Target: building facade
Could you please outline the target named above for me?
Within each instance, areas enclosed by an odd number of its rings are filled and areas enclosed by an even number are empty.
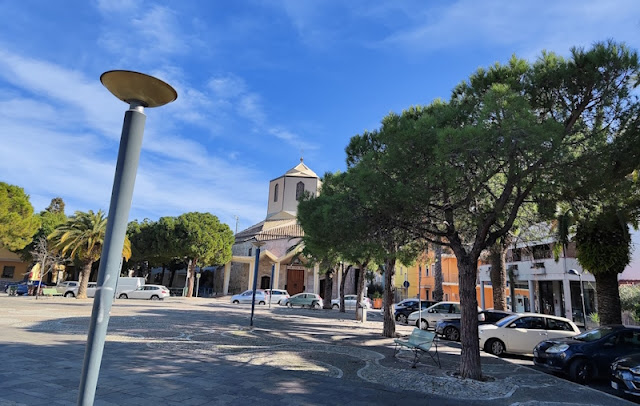
[[[256,285],[260,288],[286,289],[291,295],[303,292],[323,293],[324,283],[332,283],[335,296],[343,276],[340,267],[336,276],[330,279],[322,273],[318,265],[311,266],[301,254],[303,248],[302,239],[304,233],[297,221],[297,206],[299,201],[306,192],[317,197],[321,187],[320,178],[301,159],[300,163],[282,175],[270,181],[266,216],[265,220],[237,233],[232,249],[233,259],[224,266],[224,272],[216,273],[224,295],[238,293],[248,289],[252,289],[256,257],[256,240],[263,244],[260,248],[259,266]],[[354,290],[357,271],[347,273],[347,284],[349,291]]]

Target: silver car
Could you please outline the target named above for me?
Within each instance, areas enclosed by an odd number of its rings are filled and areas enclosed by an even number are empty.
[[[235,304],[246,303],[252,303],[253,290],[247,290],[239,294],[233,295],[231,298],[231,303]],[[257,289],[255,295],[255,303],[263,305],[267,302],[268,298],[263,289]]]

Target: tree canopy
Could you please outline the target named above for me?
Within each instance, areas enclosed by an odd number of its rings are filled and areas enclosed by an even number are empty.
[[[463,377],[481,379],[481,373],[478,343],[476,286],[477,262],[481,252],[510,231],[522,205],[529,200],[542,201],[564,189],[567,183],[592,182],[602,171],[617,170],[614,166],[598,167],[596,159],[602,152],[638,143],[638,104],[631,91],[637,84],[639,69],[637,54],[619,43],[597,43],[589,50],[574,48],[569,59],[545,52],[534,64],[514,57],[505,65],[497,64],[487,69],[481,69],[454,89],[450,101],[436,101],[429,105],[412,107],[399,114],[392,113],[383,119],[380,129],[353,137],[347,150],[349,170],[357,167],[362,179],[366,179],[365,200],[399,227],[421,238],[450,247],[456,256],[458,264],[462,327],[462,352],[460,372]]]
[[[22,250],[26,245],[32,242],[34,235],[40,226],[40,219],[34,215],[34,210],[29,200],[29,196],[25,193],[23,188],[2,182],[0,182],[0,245],[12,251]]]

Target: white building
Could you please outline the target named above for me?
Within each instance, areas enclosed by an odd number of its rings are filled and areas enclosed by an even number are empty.
[[[552,252],[553,239],[548,238],[541,241],[516,244],[507,254],[507,269],[511,272],[515,288],[528,290],[528,295],[516,295],[516,302],[515,311],[531,311],[565,317],[583,323],[581,293],[579,276],[567,272],[573,268],[580,273],[584,288],[586,314],[596,312],[597,306],[595,292],[595,279],[593,275],[583,270],[576,259],[575,243],[570,243],[566,253],[556,262]],[[490,265],[479,265],[479,280],[482,287],[490,283]]]
[[[273,270],[273,288],[285,289],[292,295],[305,291],[322,294],[325,276],[321,274],[318,266],[306,267],[307,261],[301,256],[303,231],[297,221],[297,204],[306,191],[317,197],[321,186],[320,178],[301,159],[299,164],[280,176],[270,181],[266,216],[265,220],[237,233],[232,250],[233,256],[231,262],[225,264],[223,276],[221,281],[223,294],[237,293],[253,287],[256,248],[252,242],[257,240],[266,244],[261,247],[257,284],[258,288],[270,288]],[[357,272],[350,272],[348,284],[352,291]],[[334,287],[339,286],[341,276],[339,272],[337,279],[332,280]]]

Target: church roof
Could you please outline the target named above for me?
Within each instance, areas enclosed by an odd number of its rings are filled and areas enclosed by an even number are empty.
[[[318,178],[317,174],[304,164],[302,159],[301,157],[300,163],[293,168],[286,172],[285,176],[289,176],[306,177]]]
[[[290,238],[300,238],[305,234],[295,218],[294,219],[278,220],[266,220],[261,222],[242,231],[235,235],[235,239],[236,243],[243,242],[251,239],[254,237],[262,241]]]

